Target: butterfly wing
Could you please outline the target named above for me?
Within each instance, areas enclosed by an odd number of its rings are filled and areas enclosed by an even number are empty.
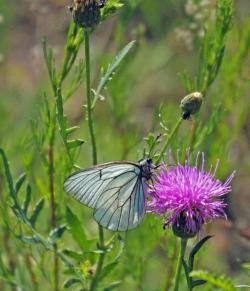
[[[66,191],[71,193],[78,201],[90,207],[95,209],[94,214],[95,220],[101,225],[113,231],[124,231],[136,227],[141,221],[145,213],[145,180],[141,175],[141,168],[137,164],[126,162],[122,162],[120,163],[110,163],[101,165],[75,173],[66,180],[64,184],[64,187]]]

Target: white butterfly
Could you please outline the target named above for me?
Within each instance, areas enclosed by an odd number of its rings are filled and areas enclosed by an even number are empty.
[[[125,161],[102,164],[77,172],[68,177],[64,183],[64,189],[80,202],[94,209],[94,218],[100,225],[113,231],[126,231],[136,227],[142,220],[145,213],[145,209],[147,182],[152,176],[152,170],[154,167],[151,159],[144,159],[136,163]]]

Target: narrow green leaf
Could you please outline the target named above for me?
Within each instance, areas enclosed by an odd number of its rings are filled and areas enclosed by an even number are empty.
[[[114,262],[107,264],[102,270],[99,276],[98,277],[98,281],[100,281],[104,279],[117,265],[118,263],[118,261],[114,261]]]
[[[25,236],[21,235],[16,238],[18,238],[23,242],[29,244],[36,244],[41,243],[40,239],[38,237],[34,236]]]
[[[77,217],[69,207],[67,207],[66,210],[66,220],[70,228],[70,231],[74,239],[79,246],[82,250],[86,250],[88,249],[90,244],[89,243],[83,227],[83,223],[79,221],[78,217]]]
[[[73,126],[75,127],[67,128],[66,131],[67,136],[68,135],[72,133],[76,130],[80,128],[79,126]]]
[[[85,257],[85,254],[79,252],[73,251],[75,250],[66,249],[64,251],[63,249],[63,254],[69,257],[78,261],[82,261]]]
[[[64,283],[64,288],[67,289],[78,283],[81,283],[81,280],[77,278],[73,278],[66,280]]]
[[[8,184],[10,197],[11,196],[14,200],[16,203],[16,195],[14,187],[13,180],[10,169],[8,160],[6,155],[3,149],[1,147],[0,150],[0,154],[2,157],[5,170],[5,174]]]
[[[192,288],[194,288],[198,286],[204,285],[207,281],[205,280],[193,280],[192,283]]]
[[[40,213],[44,206],[44,198],[41,198],[37,203],[34,209],[30,219],[29,219],[32,226],[35,226],[35,224]]]
[[[102,91],[109,81],[117,68],[121,62],[125,57],[134,45],[136,41],[132,41],[126,45],[117,55],[113,61],[109,65],[105,74],[101,78],[100,82],[95,93],[92,105],[92,109],[95,105],[95,104],[99,98]]]
[[[186,277],[187,278],[189,278],[189,274],[191,270],[190,269],[187,263],[183,258],[182,261],[182,262],[184,269]]]
[[[210,273],[206,271],[194,271],[189,274],[194,278],[198,278],[197,279],[206,281],[214,286],[226,291],[235,291],[237,290],[234,285],[232,281],[230,279],[223,276],[218,276]]]
[[[73,148],[81,146],[84,142],[85,141],[81,139],[78,139],[74,140],[68,140],[67,143],[68,148],[72,149]]]
[[[49,235],[49,240],[53,242],[53,243],[62,237],[62,236],[67,228],[67,225],[62,225],[52,230]]]
[[[23,211],[26,215],[31,199],[31,192],[32,190],[30,185],[28,184],[26,188],[26,194],[24,202],[22,208]]]
[[[117,255],[116,256],[113,261],[106,265],[102,270],[98,279],[100,281],[106,277],[117,265],[121,257],[124,250],[124,241],[121,236],[118,236],[118,241],[120,244],[120,248]],[[105,250],[108,251],[110,250]]]
[[[207,236],[205,237],[196,244],[190,253],[189,260],[189,267],[191,272],[193,269],[194,260],[195,256],[202,247],[206,242],[207,241],[211,238],[213,237],[211,236]]]
[[[113,282],[108,286],[103,289],[103,291],[109,291],[114,289],[121,285],[122,281],[116,281],[114,282]]]
[[[191,289],[191,288],[193,281],[192,277],[189,276],[189,275],[191,271],[187,263],[183,257],[182,262],[184,268],[185,274],[189,289]]]
[[[17,192],[18,193],[26,178],[26,173],[24,173],[20,175],[15,184],[15,190],[17,196]]]
[[[245,263],[241,265],[243,266],[242,267],[245,269],[250,270],[250,263]]]
[[[101,21],[103,21],[105,20],[115,13],[118,9],[122,8],[124,4],[119,0],[111,0],[107,1],[104,7],[101,12]]]
[[[53,88],[54,93],[56,93],[57,87],[57,75],[56,70],[54,57],[53,52],[51,48],[48,48],[46,39],[43,39],[42,41],[43,47],[43,51],[44,57],[49,75],[50,80],[52,88]]]

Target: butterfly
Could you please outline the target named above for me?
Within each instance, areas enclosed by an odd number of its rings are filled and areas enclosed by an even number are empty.
[[[68,177],[64,183],[64,187],[65,191],[70,193],[75,199],[89,207],[94,209],[94,219],[102,226],[113,231],[125,231],[137,227],[141,222],[145,214],[146,202],[147,181],[152,178],[154,166],[151,159],[145,158],[137,163],[126,161],[105,163],[81,170]]]

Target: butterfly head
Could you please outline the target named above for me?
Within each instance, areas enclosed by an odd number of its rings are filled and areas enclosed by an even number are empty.
[[[142,170],[142,176],[147,180],[151,178],[152,174],[152,170],[154,167],[153,162],[152,164],[152,159],[148,158],[147,158],[140,160],[139,163]]]

